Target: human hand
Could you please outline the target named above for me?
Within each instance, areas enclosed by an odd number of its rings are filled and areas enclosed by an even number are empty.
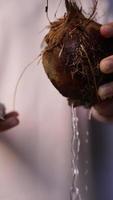
[[[92,108],[92,116],[98,120],[104,122],[113,122],[113,99],[108,99],[106,98],[113,97],[113,82],[110,82],[110,83],[103,85],[99,87],[98,94],[103,101],[103,102],[99,104]],[[103,59],[100,63],[100,70],[104,73],[106,74],[113,73],[113,55],[112,55],[108,57]],[[101,34],[102,35],[107,38],[113,37],[113,23],[109,23],[111,24],[108,24],[101,26],[100,32]]]
[[[0,133],[4,131],[8,130],[18,125],[19,123],[18,117],[18,113],[14,111],[11,112],[6,114],[5,112],[5,108],[3,104],[0,103]]]

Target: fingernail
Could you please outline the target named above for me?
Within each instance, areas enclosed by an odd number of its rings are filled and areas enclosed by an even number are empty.
[[[112,37],[113,35],[113,26],[109,25],[105,25],[101,26],[101,33],[107,37]]]
[[[110,84],[106,84],[100,87],[98,91],[98,94],[102,100],[104,100],[113,96],[113,83],[108,83]]]
[[[112,73],[113,71],[113,58],[109,58],[107,59],[103,59],[100,63],[100,67],[102,72],[107,73]]]

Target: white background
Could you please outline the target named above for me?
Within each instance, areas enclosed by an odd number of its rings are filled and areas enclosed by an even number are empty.
[[[66,99],[61,96],[52,85],[47,78],[44,72],[42,65],[35,63],[25,73],[20,83],[17,94],[16,103],[16,108],[20,114],[20,125],[16,128],[0,135],[0,200],[64,200],[68,199],[68,191],[70,180],[70,145],[72,129],[71,128],[71,121],[70,108],[68,107]],[[40,47],[43,37],[48,30],[46,27],[48,23],[44,10],[46,1],[32,0],[0,0],[0,101],[6,104],[8,111],[12,110],[13,104],[14,90],[19,76],[26,65],[35,57],[40,54]],[[108,1],[99,1],[99,12],[99,21],[103,22],[112,20],[111,11],[107,17],[108,7]],[[49,14],[51,21],[53,18],[58,4],[57,0],[50,0]],[[86,119],[86,110],[79,111],[82,112],[82,124],[81,126],[84,133],[87,124]],[[59,15],[63,15],[64,11],[63,4],[59,11]],[[103,133],[110,131],[109,127],[106,124]],[[88,1],[83,1],[85,9],[89,5]],[[94,126],[98,128],[98,132],[102,132],[100,124]],[[103,12],[105,12],[104,19],[102,18]]]

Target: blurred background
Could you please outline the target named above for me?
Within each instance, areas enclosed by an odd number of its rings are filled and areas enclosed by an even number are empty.
[[[20,114],[20,125],[17,127],[0,135],[0,200],[60,200],[64,200],[69,199],[69,189],[71,182],[71,139],[72,135],[71,112],[66,99],[61,96],[49,81],[43,69],[42,63],[37,64],[39,60],[37,57],[37,61],[27,70],[22,78],[17,91],[16,105],[16,109]],[[25,66],[41,53],[41,47],[43,38],[48,31],[48,21],[45,12],[46,0],[0,0],[0,101],[6,105],[8,111],[13,110],[13,104],[14,92],[18,78]],[[113,163],[112,159],[113,149],[113,129],[112,125],[98,122],[94,120],[88,122],[88,111],[83,108],[79,108],[78,111],[81,143],[80,158],[80,187],[83,200],[113,200],[113,194],[112,190],[113,180]],[[113,2],[106,0],[99,0],[97,16],[97,21],[104,23],[112,21],[113,17],[112,11],[113,7]],[[49,0],[49,17],[51,21],[55,19],[55,13],[59,4],[59,0]],[[91,0],[80,0],[86,13],[90,13],[93,3]],[[57,17],[62,16],[65,11],[64,1],[62,1],[57,13]],[[87,177],[84,173],[87,168],[88,170]],[[86,185],[88,185],[88,191],[84,190]],[[88,160],[87,166],[84,162]],[[89,129],[89,135],[86,134]]]

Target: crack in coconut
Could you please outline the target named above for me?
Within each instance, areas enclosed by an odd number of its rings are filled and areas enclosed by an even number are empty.
[[[53,84],[59,91],[63,96],[67,97],[70,105],[73,103],[74,106],[84,105],[86,107],[91,107],[91,106],[101,102],[101,100],[97,93],[98,87],[103,84],[108,82],[113,81],[113,74],[107,75],[100,72],[99,65],[100,61],[105,57],[109,56],[109,55],[113,54],[113,39],[107,39],[103,38],[100,34],[100,27],[101,25],[97,23],[92,19],[95,14],[97,5],[97,0],[94,6],[94,9],[88,19],[83,15],[82,10],[78,8],[76,3],[66,0],[65,1],[67,11],[63,17],[54,22],[50,22],[50,32],[46,35],[44,39],[47,44],[47,46],[44,50],[42,57],[43,65],[46,73],[48,77]]]

